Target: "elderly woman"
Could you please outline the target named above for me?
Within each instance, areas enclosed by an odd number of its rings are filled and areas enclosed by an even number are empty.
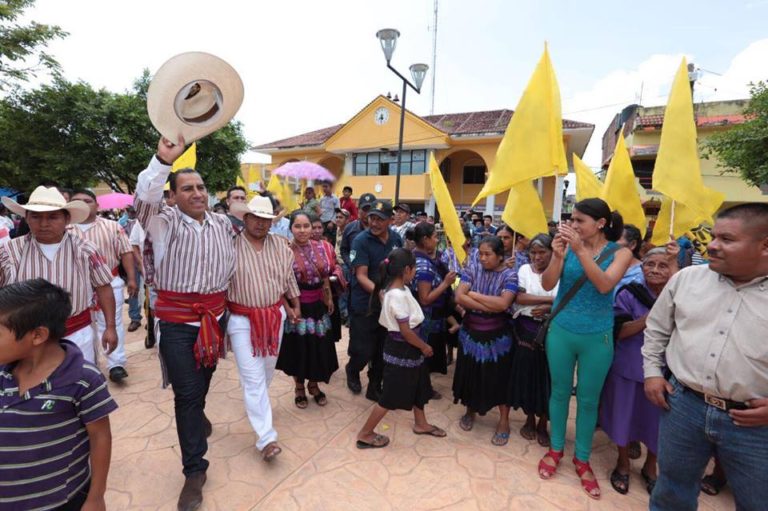
[[[629,487],[629,473],[630,467],[629,442],[639,441],[646,445],[648,452],[641,474],[646,483],[646,488],[650,495],[656,480],[656,457],[661,409],[653,405],[645,396],[641,349],[644,341],[643,334],[648,313],[666,284],[677,269],[675,243],[673,248],[655,248],[646,253],[642,261],[643,283],[631,282],[618,290],[614,304],[616,341],[613,361],[603,388],[600,412],[600,425],[618,447],[618,459],[610,478],[611,485],[618,493],[627,494]]]
[[[548,448],[550,441],[547,429],[548,406],[551,385],[549,371],[544,347],[536,343],[535,339],[546,317],[550,312],[558,290],[558,285],[548,291],[544,290],[541,283],[542,274],[550,263],[552,256],[552,238],[547,234],[539,234],[531,240],[528,249],[531,263],[522,265],[518,273],[519,292],[515,301],[512,332],[515,345],[513,352],[512,364],[508,392],[508,404],[515,409],[522,408],[527,416],[527,420],[519,432],[527,440],[537,440],[540,445]],[[536,421],[539,416],[538,427]]]

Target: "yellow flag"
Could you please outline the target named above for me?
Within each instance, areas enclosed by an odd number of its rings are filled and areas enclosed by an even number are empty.
[[[514,112],[498,149],[486,183],[474,201],[473,206],[485,197],[508,190],[515,184],[546,176],[567,174],[568,168],[563,141],[561,105],[559,88],[546,45],[544,52]]]
[[[548,227],[545,212],[539,196],[531,181],[526,181],[515,185],[510,189],[506,205],[502,215],[502,220],[514,230],[523,234],[526,238],[530,239],[540,233],[548,233]]]
[[[174,161],[171,172],[175,172],[181,169],[188,168],[196,169],[196,143],[191,144],[180,157]]]
[[[692,98],[688,76],[686,59],[684,57],[674,79],[665,112],[658,153],[653,173],[652,183],[653,189],[696,212],[707,219],[718,210],[724,199],[724,195],[713,190],[706,191],[701,174],[697,142],[697,132],[694,117]]]
[[[269,181],[267,185],[266,190],[273,194],[276,198],[280,199],[282,191],[282,186],[280,182],[279,178],[276,174],[272,173]]]
[[[704,223],[713,223],[712,216],[703,214],[696,210],[691,208],[680,202],[675,202],[674,207],[674,226],[670,230],[670,224],[672,220],[672,200],[665,196],[662,200],[662,205],[654,226],[651,243],[657,246],[664,246],[670,239],[670,231],[676,240],[688,231],[693,229]],[[705,187],[703,201],[717,201],[718,192]]]
[[[576,200],[580,201],[587,198],[600,197],[602,194],[603,184],[586,164],[575,154],[573,154],[573,161],[576,178]]]
[[[171,173],[174,173],[181,169],[188,168],[196,169],[196,141],[180,155],[172,165]],[[164,190],[169,190],[170,186],[168,182],[164,186]]]
[[[287,178],[283,183],[280,196],[280,200],[282,205],[286,210],[289,214],[300,208],[296,198],[292,185],[289,184]]]
[[[450,241],[454,251],[460,264],[463,264],[466,257],[464,246],[466,239],[460,224],[457,212],[439,167],[433,154],[430,155],[430,170],[429,175],[435,200],[446,235]]]
[[[621,214],[625,224],[631,224],[639,228],[644,237],[646,230],[647,222],[638,191],[634,173],[623,135],[620,132],[613,156],[611,160],[603,188],[601,198],[607,202],[612,210],[616,210]]]

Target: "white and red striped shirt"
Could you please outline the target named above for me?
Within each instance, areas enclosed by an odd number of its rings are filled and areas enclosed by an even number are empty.
[[[89,242],[98,248],[104,257],[108,265],[111,269],[115,269],[120,264],[122,255],[126,253],[133,253],[130,244],[123,228],[116,222],[100,217],[96,217],[95,221],[91,224],[85,224],[71,225],[67,228],[71,233]]]
[[[202,225],[175,207],[168,207],[162,203],[162,190],[172,167],[161,164],[154,156],[148,168],[139,173],[134,204],[138,220],[151,239],[154,255],[154,284],[158,290],[187,293],[211,294],[226,290],[235,268],[235,254],[233,244],[234,233],[230,220],[224,215],[206,212]]]
[[[284,294],[290,299],[299,297],[300,291],[292,268],[294,261],[293,252],[284,239],[277,235],[269,234],[265,238],[262,250],[258,253],[242,232],[235,239],[234,244],[236,256],[236,268],[229,287],[227,297],[229,301],[249,307],[260,308],[267,307],[278,303]]]
[[[88,242],[66,232],[51,261],[46,256],[36,240],[29,234],[12,240],[0,248],[0,286],[37,278],[42,278],[62,288],[70,294],[72,305],[72,317],[89,308],[92,304],[95,288],[110,284],[113,278],[110,268],[97,248]]]

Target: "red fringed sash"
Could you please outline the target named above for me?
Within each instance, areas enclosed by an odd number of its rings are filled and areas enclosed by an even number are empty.
[[[228,302],[228,308],[232,313],[245,316],[250,320],[250,333],[253,355],[262,357],[269,356],[277,356],[279,345],[279,333],[282,320],[281,307],[281,301],[271,306],[261,308],[249,307],[232,302]]]
[[[91,313],[90,309],[86,309],[78,314],[74,316],[67,318],[65,325],[65,337],[69,336],[74,333],[82,329],[91,324]]]
[[[168,322],[181,323],[199,322],[201,324],[196,342],[194,346],[194,355],[198,366],[211,367],[215,365],[219,357],[223,357],[225,353],[225,346],[223,333],[216,318],[225,312],[225,291],[213,294],[181,293],[159,290],[155,308],[155,317]]]

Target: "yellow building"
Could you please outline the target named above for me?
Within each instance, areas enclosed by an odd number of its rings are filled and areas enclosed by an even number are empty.
[[[493,165],[496,152],[513,112],[506,110],[420,116],[406,110],[399,201],[408,203],[412,208],[433,211],[432,196],[429,179],[427,175],[430,152],[434,154],[441,168],[457,209],[466,210],[479,192],[486,178],[487,169]],[[352,188],[355,199],[365,192],[374,193],[378,198],[394,199],[395,191],[400,112],[400,105],[383,96],[378,96],[357,114],[345,123],[257,146],[253,150],[272,155],[272,164],[266,167],[243,164],[243,174],[251,180],[267,180],[269,171],[289,161],[309,160],[325,167]],[[564,140],[569,161],[573,152],[582,157],[594,129],[592,124],[563,120]],[[554,178],[546,178],[541,186],[545,209],[551,214],[554,191]],[[484,210],[498,214],[503,210],[507,193],[487,199]]]
[[[621,131],[625,137],[635,174],[638,178],[648,214],[655,215],[660,205],[660,195],[651,190],[652,175],[658,151],[665,108],[664,106],[648,107],[630,105],[617,115],[603,136],[603,168],[607,169],[616,144],[617,134]],[[724,207],[743,202],[768,202],[768,195],[762,193],[759,188],[750,186],[735,173],[723,174],[716,156],[709,159],[701,158],[701,170],[704,184],[725,194]],[[749,100],[733,100],[694,104],[694,109],[699,143],[718,132],[744,122],[745,118],[743,112]]]

